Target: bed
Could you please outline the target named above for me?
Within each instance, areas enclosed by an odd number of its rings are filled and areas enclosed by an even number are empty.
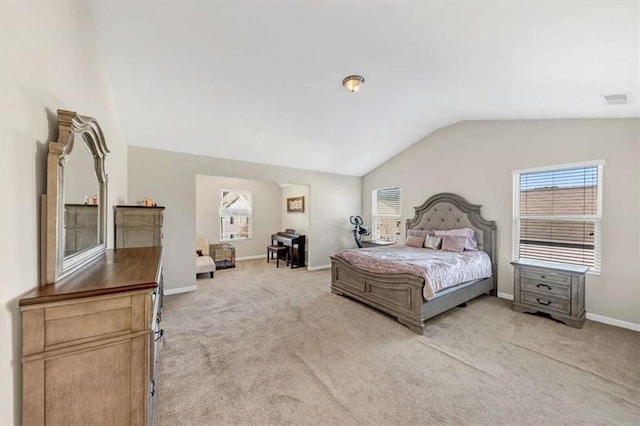
[[[422,334],[426,320],[486,293],[497,296],[497,286],[496,226],[494,221],[489,221],[483,218],[480,213],[481,206],[470,203],[461,196],[451,193],[440,193],[431,197],[421,205],[415,208],[415,216],[407,221],[407,230],[416,229],[448,230],[463,228],[470,228],[474,230],[478,248],[489,256],[491,267],[491,276],[464,282],[437,292],[428,297],[429,292],[425,290],[425,279],[409,273],[396,273],[392,274],[375,272],[353,265],[337,255],[331,256],[332,268],[331,289],[332,293],[349,297],[391,315],[414,332]]]

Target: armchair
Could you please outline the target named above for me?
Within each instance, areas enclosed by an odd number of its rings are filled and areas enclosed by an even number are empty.
[[[209,273],[211,278],[213,278],[216,267],[215,263],[210,255],[209,243],[207,238],[198,238],[196,242],[196,274],[203,273]],[[202,251],[202,256],[198,255],[198,251]]]

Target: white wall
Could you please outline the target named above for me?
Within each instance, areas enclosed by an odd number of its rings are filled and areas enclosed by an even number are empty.
[[[513,271],[511,266],[512,204],[512,170],[526,168],[591,160],[605,159],[603,191],[603,223],[602,276],[588,275],[586,283],[586,310],[590,313],[640,325],[640,248],[637,242],[640,238],[640,119],[600,119],[595,120],[531,120],[463,122],[438,130],[368,174],[363,179],[363,210],[366,221],[371,222],[371,189],[399,185],[403,191],[402,214],[403,220],[413,216],[413,207],[419,205],[432,195],[439,192],[452,192],[460,194],[471,202],[483,205],[483,215],[488,219],[497,221],[498,232],[499,292],[513,294]]]
[[[330,265],[329,256],[339,250],[352,246],[349,219],[350,215],[359,214],[361,206],[361,178],[253,163],[130,146],[128,153],[129,200],[135,200],[145,196],[153,197],[159,205],[166,206],[163,232],[165,251],[164,269],[165,285],[168,290],[195,286],[195,264],[192,256],[196,234],[196,202],[195,175],[223,176],[272,182],[285,182],[310,185],[310,224],[308,232],[310,242],[309,251],[309,267]]]
[[[273,183],[255,180],[212,176],[196,175],[196,237],[207,237],[210,243],[216,243],[220,241],[220,218],[219,214],[220,190],[227,189],[247,190],[252,192],[252,239],[230,241],[236,248],[236,258],[261,255],[266,257],[266,248],[270,243],[270,236],[280,229],[280,208],[281,188],[277,183]]]
[[[61,108],[96,117],[101,125],[111,152],[105,161],[109,178],[109,204],[126,199],[127,151],[103,62],[98,52],[90,13],[85,3],[78,2],[0,2],[0,85],[2,92],[0,99],[0,159],[1,168],[0,243],[1,250],[0,275],[0,334],[2,341],[0,356],[0,425],[21,424],[21,320],[17,304],[19,297],[38,284],[40,195],[45,189],[47,141],[57,139],[56,109]],[[109,242],[112,246],[112,233],[108,232]]]

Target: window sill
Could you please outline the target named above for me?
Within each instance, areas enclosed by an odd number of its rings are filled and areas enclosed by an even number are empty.
[[[250,240],[253,238],[249,237],[247,238],[243,238],[225,239],[220,239],[220,242],[232,242],[237,241]]]

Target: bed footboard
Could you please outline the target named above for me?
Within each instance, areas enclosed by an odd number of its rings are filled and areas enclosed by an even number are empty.
[[[408,274],[392,275],[375,274],[357,269],[340,258],[331,256],[332,264],[332,276],[331,291],[335,294],[347,296],[386,313],[396,318],[401,323],[416,333],[423,334],[425,321],[481,295],[495,291],[495,277],[491,277],[464,283],[444,291],[428,301],[424,301],[423,294],[424,280]]]
[[[405,325],[415,332],[422,334],[423,328],[422,308],[424,300],[422,291],[423,291],[424,280],[418,277],[406,274],[396,275],[380,275],[358,270],[340,258],[332,257],[332,274],[331,289],[333,293],[350,297],[391,315],[397,318],[399,322]]]

